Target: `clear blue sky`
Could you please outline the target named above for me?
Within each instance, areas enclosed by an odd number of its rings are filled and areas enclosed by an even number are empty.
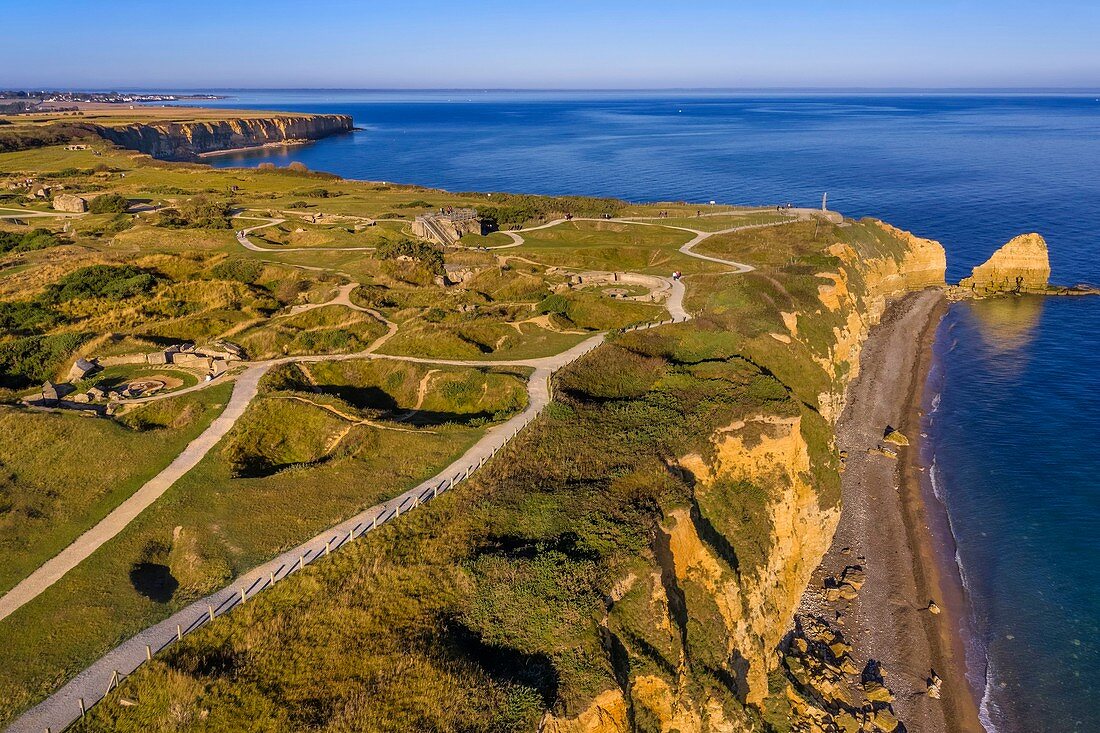
[[[1100,87],[1100,4],[1093,0],[997,0],[898,2],[891,0],[791,0],[781,3],[723,1],[651,2],[647,0],[489,0],[485,2],[270,0],[193,0],[171,3],[106,0],[0,1],[0,87],[134,88],[289,87],[368,88],[530,88],[869,87]]]

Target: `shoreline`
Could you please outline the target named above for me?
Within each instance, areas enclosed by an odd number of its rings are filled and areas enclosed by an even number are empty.
[[[317,141],[309,139],[295,139],[283,141],[270,142],[254,145],[241,147],[207,151],[196,154],[197,158],[202,159],[269,150],[273,148],[290,148],[308,145]]]
[[[899,466],[899,492],[907,519],[906,526],[915,550],[912,560],[919,587],[941,608],[940,615],[925,614],[925,631],[931,642],[932,656],[944,681],[942,698],[949,731],[986,731],[980,715],[980,691],[973,687],[968,676],[968,657],[964,621],[968,615],[968,603],[947,508],[936,494],[932,479],[931,447],[925,437],[926,417],[935,394],[929,388],[936,360],[934,347],[937,333],[951,303],[945,300],[936,305],[919,339],[920,349],[907,399],[908,407],[901,429],[911,438],[911,446],[903,452],[904,460]]]
[[[897,719],[910,731],[924,733],[984,733],[976,697],[966,677],[966,654],[960,621],[966,607],[958,572],[941,562],[941,545],[933,528],[942,526],[944,507],[931,495],[920,440],[926,386],[934,357],[932,344],[948,303],[943,291],[927,290],[891,301],[866,341],[860,357],[860,374],[848,389],[844,411],[836,426],[837,445],[848,454],[842,478],[842,510],[832,543],[812,576],[796,617],[796,626],[807,617],[826,623],[851,645],[851,659],[861,671],[849,685],[856,700],[863,699],[867,672],[882,667],[882,682],[892,694],[890,704]],[[865,579],[852,598],[830,598],[825,588],[834,586],[853,565],[865,573]],[[897,448],[896,460],[879,449],[894,447],[882,440],[888,425],[900,430],[911,443]],[[939,699],[927,694],[933,673],[941,680]],[[882,709],[882,703],[868,703],[865,709]],[[929,601],[934,601],[940,613],[929,612]]]

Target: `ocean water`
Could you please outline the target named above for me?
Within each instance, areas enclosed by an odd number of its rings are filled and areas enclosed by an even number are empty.
[[[830,207],[850,216],[875,216],[945,244],[951,280],[960,278],[1015,234],[1036,230],[1048,238],[1055,282],[1100,284],[1100,95],[809,95],[688,93],[372,92],[241,91],[220,103],[225,106],[352,114],[360,131],[307,146],[211,159],[218,166],[301,163],[354,178],[406,182],[458,190],[607,195],[641,201],[679,199],[725,203],[818,205],[827,191]],[[971,676],[980,690],[986,722],[1003,733],[1100,731],[1100,710],[1092,700],[1100,690],[1100,326],[1100,298],[1022,299],[955,304],[938,331],[925,428],[936,491],[947,507],[971,610],[966,622]]]

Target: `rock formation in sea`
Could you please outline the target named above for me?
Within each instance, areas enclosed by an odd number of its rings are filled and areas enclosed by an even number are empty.
[[[1047,245],[1042,236],[1035,232],[1015,237],[999,249],[984,263],[974,268],[971,276],[962,280],[959,286],[978,294],[987,294],[1017,292],[1043,292],[1047,290],[1051,271]]]

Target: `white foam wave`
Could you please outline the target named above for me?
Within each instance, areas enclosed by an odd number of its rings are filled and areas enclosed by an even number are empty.
[[[996,703],[992,698],[992,692],[995,680],[992,661],[986,658],[986,672],[982,697],[979,706],[979,721],[987,733],[998,733],[998,729],[993,721],[994,716],[1000,717],[1000,711]]]

